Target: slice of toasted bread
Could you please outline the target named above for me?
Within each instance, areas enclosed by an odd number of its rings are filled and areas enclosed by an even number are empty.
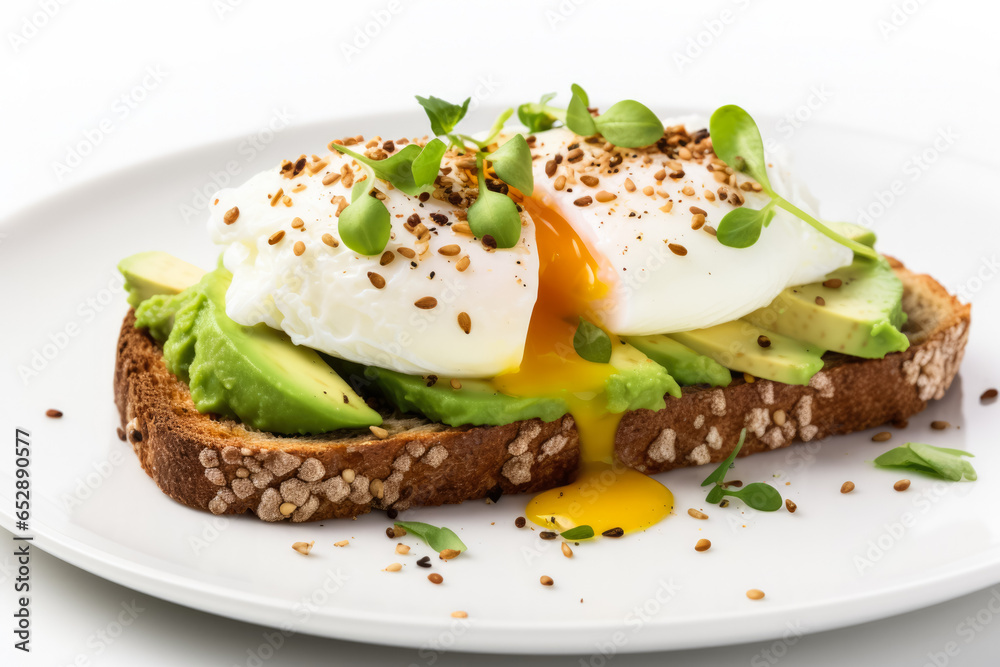
[[[454,503],[512,493],[535,492],[568,483],[575,477],[579,456],[579,441],[571,415],[549,423],[533,420],[495,427],[449,427],[419,418],[387,415],[381,439],[367,430],[343,431],[309,437],[280,437],[196,412],[186,385],[166,370],[160,347],[142,330],[136,329],[131,311],[121,329],[115,374],[115,397],[124,431],[145,470],[165,493],[182,504],[219,514],[252,512],[265,521],[310,521],[355,516],[375,508],[401,510],[412,506]],[[905,419],[925,408],[928,400],[941,398],[957,372],[968,336],[970,311],[929,276],[915,274],[892,262],[904,285],[903,307],[909,318],[904,330],[912,342],[909,350],[872,361],[828,354],[826,367],[805,387],[763,380],[737,381],[723,389],[686,387],[680,399],[667,398],[667,407],[659,411],[638,410],[623,416],[614,447],[619,461],[647,474],[722,460],[731,452],[744,425],[749,431],[741,456]]]

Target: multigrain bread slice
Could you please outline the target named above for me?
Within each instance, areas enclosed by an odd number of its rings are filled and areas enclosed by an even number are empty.
[[[414,417],[386,414],[386,437],[379,438],[367,430],[344,431],[308,437],[284,437],[256,431],[237,422],[197,413],[186,385],[166,370],[161,349],[145,331],[136,329],[132,311],[125,318],[120,334],[115,375],[115,396],[124,432],[145,470],[168,496],[185,505],[219,514],[253,513],[262,520],[301,522],[355,516],[375,509],[396,510],[538,491],[565,484],[574,479],[579,459],[579,441],[572,416],[546,423],[535,419],[502,426],[453,428]],[[639,410],[625,414],[615,440],[616,457],[626,465],[649,474],[722,460],[732,451],[744,426],[749,432],[741,456],[905,419],[925,408],[929,400],[941,398],[957,373],[968,337],[970,311],[929,276],[914,274],[893,260],[893,267],[904,283],[903,307],[909,318],[904,330],[912,343],[908,350],[873,361],[828,354],[825,367],[806,387],[761,380],[736,380],[727,388],[687,387],[661,411]]]

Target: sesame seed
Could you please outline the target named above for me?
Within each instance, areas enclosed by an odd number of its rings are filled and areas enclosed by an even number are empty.
[[[444,549],[439,552],[439,557],[444,560],[450,560],[455,558],[459,556],[461,552],[457,550],[453,549]]]
[[[893,437],[891,433],[887,431],[883,431],[876,434],[870,439],[874,442],[883,442],[887,441]]]
[[[654,188],[651,186],[645,186],[642,191],[644,195],[652,197],[654,194]]]
[[[613,201],[617,198],[616,195],[610,192],[602,190],[596,194],[596,200],[601,203],[605,203]]]
[[[906,479],[901,479],[894,483],[894,488],[897,492],[901,492],[905,491],[909,488],[911,484],[910,480]]]
[[[687,249],[683,246],[679,244],[669,243],[668,248],[676,255],[681,256],[685,256],[687,253]]]
[[[998,390],[994,388],[990,388],[983,392],[980,397],[980,401],[984,403],[991,401],[997,398],[998,394]]]
[[[310,542],[295,542],[292,546],[293,549],[303,555],[308,555],[312,549],[315,543],[314,540]]]
[[[268,240],[269,245],[274,245],[280,242],[284,238],[285,234],[285,230],[279,230],[270,236]]]
[[[304,227],[304,221],[299,217],[295,217],[292,222],[291,225],[292,228],[297,229]]]
[[[829,288],[834,289],[842,287],[842,279],[832,278],[834,279],[829,279],[823,282],[823,286]]]
[[[687,196],[694,196],[695,192],[694,188],[689,185],[682,188],[682,193]]]
[[[612,538],[616,538],[624,536],[624,530],[620,527],[613,527],[613,528],[606,530],[602,532],[602,536]]]
[[[657,181],[662,181],[666,179],[667,173],[664,169],[661,169],[655,173],[653,177]]]
[[[393,252],[386,250],[381,256],[379,262],[381,266],[385,266],[389,264],[394,260],[395,256]]]
[[[454,618],[467,618],[468,616],[467,612],[463,611],[455,611],[450,614]]]
[[[778,426],[783,426],[786,422],[786,418],[787,416],[785,411],[781,409],[775,411],[772,417],[774,422]]]
[[[388,565],[384,570],[390,572],[399,572],[402,568],[402,563],[395,562]]]
[[[765,335],[759,335],[757,339],[757,344],[762,348],[766,348],[770,347],[771,343],[770,339]]]
[[[293,251],[296,256],[300,256],[304,253],[306,248],[305,244],[301,241],[296,241],[293,247]]]
[[[334,545],[336,547],[345,547],[349,545],[349,540],[340,540],[342,541],[335,542]]]
[[[229,225],[235,223],[239,216],[239,208],[234,206],[234,207],[228,210],[224,215],[224,220],[225,224]]]
[[[61,418],[64,414],[60,411],[55,409],[50,409],[45,412],[47,417],[55,419]]]
[[[437,573],[430,573],[427,578],[430,582],[434,584],[441,584],[443,581],[443,576]]]
[[[322,180],[322,185],[328,186],[336,183],[341,177],[341,173],[327,173]]]
[[[699,552],[703,552],[709,550],[711,546],[710,540],[702,538],[703,539],[699,539],[695,546],[695,550]]]
[[[270,206],[274,207],[280,201],[283,196],[283,189],[279,189],[276,194],[271,198],[270,202]]]
[[[411,249],[407,247],[400,247],[396,250],[400,253],[399,254],[408,259],[413,259],[417,254]]]
[[[565,541],[561,545],[561,550],[564,556],[568,558],[573,558],[573,552],[570,546]]]
[[[386,282],[384,277],[377,273],[373,272],[368,272],[367,275],[372,285],[377,289],[384,289]]]
[[[388,431],[384,428],[377,426],[373,425],[369,427],[371,432],[375,436],[380,439],[386,439],[389,435]],[[373,481],[379,481],[378,479]]]
[[[847,481],[842,485],[841,490],[841,494],[846,494],[852,492],[855,488],[855,484],[851,481]]]
[[[458,314],[457,319],[459,325],[462,330],[468,335],[471,331],[471,319],[468,313],[463,311]]]
[[[625,189],[629,192],[635,192],[637,188],[631,178],[626,178],[624,182]]]
[[[458,390],[462,388],[462,385],[460,381],[456,378],[452,378],[449,382],[450,385],[453,389]]]
[[[435,308],[437,304],[436,298],[430,296],[426,296],[421,298],[414,302],[414,305],[418,308],[427,310]]]
[[[456,244],[450,244],[443,246],[438,250],[439,254],[446,256],[453,256],[458,255],[461,251],[461,247]]]
[[[553,160],[546,161],[545,169],[545,173],[547,177],[552,177],[556,171],[557,167],[557,163]]]
[[[554,187],[556,191],[561,191],[565,188],[566,182],[566,177],[563,175],[559,175],[556,179],[554,183]]]
[[[759,600],[764,598],[765,596],[764,592],[758,589],[749,589],[746,593],[747,597],[752,600]]]
[[[950,427],[952,425],[946,421],[934,420],[936,421],[932,421],[930,425],[932,429],[937,430],[944,430]]]
[[[690,517],[700,520],[704,520],[708,519],[708,515],[698,510],[693,508],[689,508],[687,512]]]
[[[568,152],[566,160],[571,163],[581,160],[583,157],[583,150],[580,148],[576,148]]]
[[[550,576],[544,575],[540,577],[540,581],[541,585],[546,586],[553,586],[554,580]]]
[[[464,272],[469,266],[471,262],[470,257],[466,255],[459,259],[456,265],[456,269],[460,272]]]
[[[290,516],[298,507],[292,503],[286,502],[279,505],[279,512],[284,516]]]
[[[790,499],[785,498],[785,507],[789,513],[794,513],[797,509],[797,505]]]
[[[593,202],[593,198],[590,196],[585,196],[578,198],[573,202],[576,206],[580,207],[584,207],[588,206]]]
[[[817,296],[816,295],[815,300],[816,305],[821,306],[825,306],[826,304],[825,299],[821,296]]]
[[[599,179],[591,175],[582,175],[579,180],[585,185],[591,187],[596,187],[599,183]]]

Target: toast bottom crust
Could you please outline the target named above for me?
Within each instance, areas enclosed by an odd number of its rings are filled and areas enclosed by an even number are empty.
[[[389,435],[381,440],[365,429],[305,437],[285,437],[254,431],[237,422],[197,413],[186,385],[166,370],[161,349],[145,331],[136,329],[133,311],[122,321],[113,388],[123,430],[145,471],[166,495],[187,506],[221,515],[251,512],[264,521],[308,521],[352,517],[373,510],[403,510],[413,506],[450,504],[514,493],[533,493],[569,483],[575,477],[579,459],[579,441],[572,416],[546,423],[536,419],[500,426],[452,428],[417,418],[388,416],[384,425]],[[913,274],[894,261],[894,267],[904,284],[904,309],[909,315],[910,349],[875,360],[832,358],[807,386],[793,386],[765,380],[736,381],[727,388],[685,387],[681,399],[668,398],[665,410],[627,412],[616,435],[615,454],[622,463],[648,474],[724,460],[731,452],[743,427],[749,429],[742,456],[906,419],[943,396],[958,371],[968,336],[970,311],[928,276]]]

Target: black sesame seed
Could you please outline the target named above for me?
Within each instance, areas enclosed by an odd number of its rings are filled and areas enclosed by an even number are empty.
[[[386,512],[387,516],[390,520],[395,520],[398,516],[398,510],[397,510],[393,508],[389,508]]]
[[[526,525],[526,521],[525,517],[521,516],[520,516],[516,518],[514,523],[517,528],[522,528]]]
[[[430,561],[430,556],[425,556],[417,560],[416,564],[420,567],[426,568],[430,568],[432,565]]]
[[[495,503],[499,501],[502,495],[502,487],[498,484],[488,490],[486,495],[488,499]]]
[[[539,537],[544,540],[554,540],[558,536],[557,533],[550,531],[544,531],[539,533]]]

